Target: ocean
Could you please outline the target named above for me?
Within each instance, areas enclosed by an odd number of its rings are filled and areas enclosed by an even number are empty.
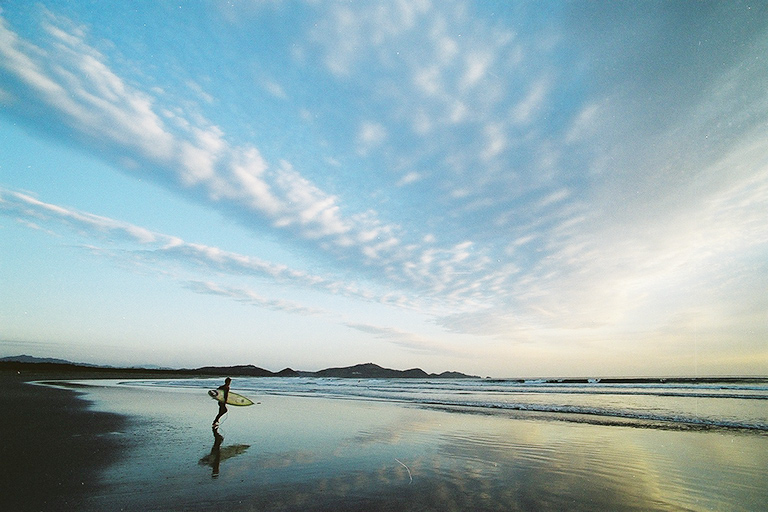
[[[565,421],[643,426],[651,428],[688,429],[734,429],[768,433],[768,379],[697,379],[681,378],[659,379],[612,379],[607,381],[570,379],[362,379],[324,378],[255,378],[241,377],[234,380],[232,389],[245,393],[358,400],[376,400],[445,408],[461,408],[469,412],[536,412],[541,417]],[[144,382],[148,385],[195,388],[216,388],[222,379],[185,379]]]
[[[122,447],[122,455],[99,477],[99,491],[90,496],[82,510],[137,510],[464,511],[713,511],[765,511],[768,495],[768,380],[750,380],[584,381],[477,379],[413,379],[234,378],[231,389],[257,402],[251,407],[231,407],[216,431],[210,425],[219,408],[205,391],[220,385],[224,379],[80,381],[76,388],[98,410],[120,413],[129,418],[125,429],[108,435]]]

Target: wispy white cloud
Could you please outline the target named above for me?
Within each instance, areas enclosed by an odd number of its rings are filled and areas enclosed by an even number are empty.
[[[379,4],[373,8],[369,5],[358,5],[330,4],[324,11],[311,35],[312,42],[321,43],[322,61],[330,72],[338,76],[349,76],[358,62],[372,54],[389,58],[397,49],[392,50],[392,44],[409,31],[418,26],[418,20],[427,15],[433,8],[429,0],[408,1],[398,1]],[[365,10],[365,15],[361,16],[361,9]],[[333,45],[327,45],[331,40]]]
[[[328,313],[323,310],[303,306],[291,301],[270,299],[264,297],[251,290],[240,287],[230,287],[208,281],[197,281],[193,280],[184,283],[185,287],[198,293],[207,294],[228,298],[240,302],[253,305],[257,307],[264,308],[287,313],[312,316]]]
[[[270,80],[264,80],[263,83],[264,88],[272,95],[277,98],[282,99],[288,99],[288,96],[284,89],[281,85],[274,81]]]
[[[527,94],[514,108],[512,112],[512,118],[515,123],[520,124],[525,124],[532,121],[536,111],[543,105],[550,86],[546,79],[540,79],[532,84]],[[584,116],[584,112],[582,112],[581,116]]]
[[[443,355],[463,355],[465,351],[453,349],[444,343],[429,339],[429,338],[402,330],[390,327],[385,327],[369,324],[348,322],[346,325],[351,328],[367,334],[371,334],[383,340],[415,352]]]
[[[471,53],[465,56],[465,69],[460,81],[460,88],[467,89],[476,85],[487,75],[489,69],[493,64],[494,56],[489,53]]]
[[[35,225],[54,219],[67,225],[77,232],[85,234],[90,237],[108,237],[113,240],[126,241],[142,244],[161,242],[170,243],[176,240],[172,237],[159,235],[140,227],[93,214],[80,212],[53,204],[43,202],[27,194],[0,189],[0,210],[5,214],[16,218],[21,221],[31,222]]]
[[[362,155],[367,155],[369,151],[382,144],[387,139],[387,131],[382,124],[368,121],[362,123],[359,129],[357,138],[358,148],[358,153]]]
[[[187,86],[199,97],[206,103],[212,103],[216,100],[212,95],[205,91],[205,89],[198,83],[192,80],[187,81]]]
[[[399,186],[404,186],[415,182],[421,179],[421,175],[413,170],[407,174],[400,179],[397,184]]]
[[[601,109],[601,105],[597,103],[590,103],[583,107],[582,109],[572,122],[565,138],[565,143],[573,143],[595,132]]]
[[[266,278],[273,282],[289,286],[315,290],[372,302],[393,305],[413,309],[417,303],[413,298],[387,291],[384,295],[350,282],[293,269],[285,265],[268,262],[255,257],[227,251],[211,246],[188,242],[176,236],[155,232],[132,224],[43,202],[29,195],[0,188],[0,213],[11,217],[35,229],[42,229],[41,225],[50,225],[47,233],[56,234],[55,225],[63,225],[89,240],[99,240],[107,244],[121,244],[122,250],[136,261],[179,262],[191,268],[198,268],[207,273],[215,272],[234,275]]]
[[[173,150],[172,138],[166,131],[160,118],[154,111],[150,96],[131,89],[105,65],[103,55],[83,42],[83,29],[76,28],[70,33],[55,25],[55,18],[50,13],[43,27],[51,38],[51,48],[42,49],[22,39],[10,29],[6,20],[0,17],[0,53],[3,57],[2,67],[24,86],[20,90],[17,86],[10,94],[19,95],[19,102],[11,106],[24,109],[35,105],[49,109],[58,119],[74,130],[112,144],[123,145],[159,161],[169,159]]]
[[[502,125],[495,123],[485,126],[484,130],[486,138],[485,146],[481,153],[481,159],[485,161],[491,160],[507,148],[508,143]]]

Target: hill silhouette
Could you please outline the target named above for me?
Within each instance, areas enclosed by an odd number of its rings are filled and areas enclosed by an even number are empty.
[[[275,372],[252,365],[216,366],[207,366],[189,369],[175,369],[151,367],[141,367],[121,368],[110,366],[102,366],[83,363],[75,363],[59,359],[41,358],[24,355],[0,358],[0,369],[48,371],[96,373],[119,372],[117,373],[136,374],[147,373],[172,376],[188,375],[193,376],[213,376],[288,377],[345,378],[355,378],[359,379],[380,378],[480,378],[453,371],[448,371],[438,374],[426,372],[419,368],[400,370],[385,368],[373,363],[367,363],[344,367],[336,367],[315,371],[299,371],[288,368]]]

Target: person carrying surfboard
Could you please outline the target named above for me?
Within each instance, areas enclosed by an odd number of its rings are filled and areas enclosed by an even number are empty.
[[[217,427],[219,423],[219,419],[225,414],[227,413],[227,408],[226,403],[229,396],[230,385],[232,378],[226,377],[224,385],[218,387],[217,390],[222,390],[223,394],[223,400],[218,402],[219,406],[219,411],[213,422],[212,426]]]

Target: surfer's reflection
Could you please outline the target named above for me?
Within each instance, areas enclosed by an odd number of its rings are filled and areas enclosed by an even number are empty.
[[[233,445],[221,447],[224,437],[220,434],[218,426],[214,426],[212,429],[214,440],[210,453],[200,459],[198,464],[211,466],[212,470],[212,477],[215,478],[219,476],[219,470],[221,461],[242,454],[248,449],[250,445]]]

